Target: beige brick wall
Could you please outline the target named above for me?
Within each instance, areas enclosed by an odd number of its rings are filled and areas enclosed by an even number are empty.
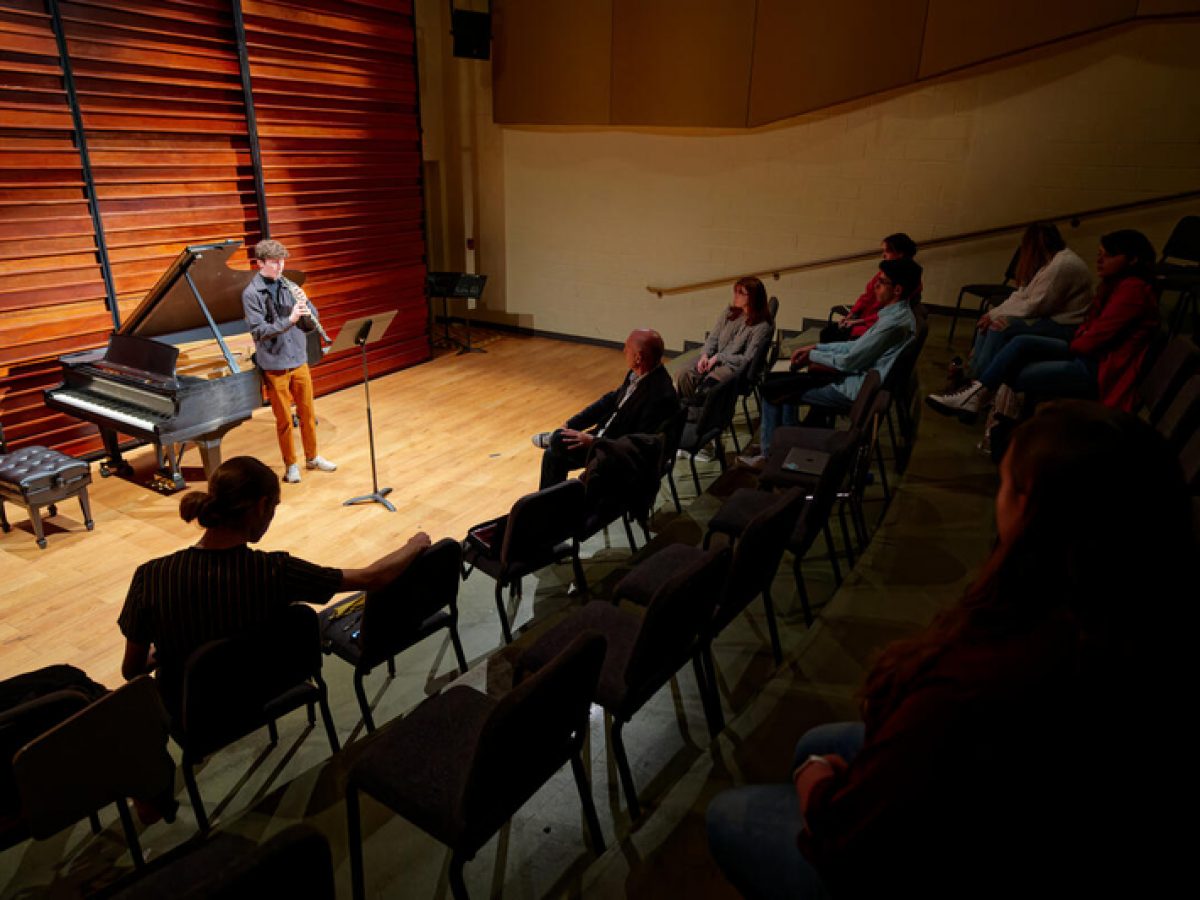
[[[697,281],[871,248],[886,233],[905,229],[918,240],[1200,187],[1200,23],[1155,23],[1122,28],[1093,39],[1067,43],[919,87],[797,118],[774,127],[743,131],[499,128],[478,118],[481,272],[493,267],[486,314],[545,330],[619,341],[638,324],[657,327],[671,348],[703,334],[728,296],[727,287],[658,299],[645,287]],[[960,284],[995,279],[1002,271],[1017,240],[1012,236],[921,253],[928,301],[952,304]],[[790,326],[857,296],[875,266],[861,262],[787,276],[767,286],[782,302],[781,325]],[[1062,227],[1071,246],[1090,261],[1100,234],[1118,227],[1142,227],[1159,247],[1177,218],[1200,208],[1195,202]]]

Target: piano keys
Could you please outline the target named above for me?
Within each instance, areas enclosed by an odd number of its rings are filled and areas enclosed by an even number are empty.
[[[244,353],[235,353],[226,338],[247,331],[242,316],[241,293],[255,273],[228,268],[228,257],[242,242],[230,239],[220,243],[190,246],[183,250],[122,326],[110,336],[108,348],[62,356],[64,383],[45,392],[46,406],[99,425],[107,457],[100,465],[101,475],[132,474],[120,450],[118,432],[154,444],[158,471],[154,486],[172,492],[186,487],[179,465],[186,444],[197,444],[207,477],[220,465],[220,441],[228,431],[250,418],[263,401],[258,373]],[[180,346],[190,347],[185,366],[179,366]],[[205,345],[213,350],[205,360],[203,351]]]

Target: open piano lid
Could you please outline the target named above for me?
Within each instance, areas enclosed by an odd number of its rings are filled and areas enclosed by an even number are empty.
[[[248,269],[231,269],[228,264],[229,256],[242,244],[242,240],[230,239],[222,242],[189,246],[182,250],[167,270],[120,327],[119,333],[182,342],[215,336],[204,307],[222,334],[234,334],[245,330],[241,294],[256,273]],[[204,306],[197,302],[196,293],[202,298]]]

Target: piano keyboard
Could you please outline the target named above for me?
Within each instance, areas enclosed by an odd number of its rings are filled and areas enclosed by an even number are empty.
[[[135,427],[145,432],[156,433],[159,425],[169,419],[169,415],[159,414],[152,410],[93,394],[87,394],[67,389],[53,391],[53,397],[62,404],[101,415],[107,419]]]

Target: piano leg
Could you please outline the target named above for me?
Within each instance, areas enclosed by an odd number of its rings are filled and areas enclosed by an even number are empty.
[[[180,470],[179,461],[181,454],[179,450],[180,445],[172,444],[156,446],[160,463],[160,467],[155,479],[155,488],[165,493],[173,493],[186,489],[186,482],[182,476]]]
[[[219,436],[214,439],[200,439],[195,441],[200,453],[203,467],[206,478],[211,479],[216,470],[221,465],[221,437]]]
[[[107,458],[100,463],[99,470],[102,477],[109,477],[113,475],[128,477],[132,475],[133,471],[131,466],[125,462],[120,452],[117,434],[113,429],[101,427],[100,431]]]

